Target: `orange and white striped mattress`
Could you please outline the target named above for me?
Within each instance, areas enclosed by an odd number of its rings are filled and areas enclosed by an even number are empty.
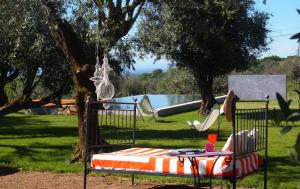
[[[174,156],[170,156],[167,154],[173,150],[167,149],[145,148],[130,148],[123,150],[109,153],[105,153],[97,154],[93,155],[91,161],[91,167],[95,169],[115,171],[124,171],[148,173],[159,174],[184,175],[193,175],[193,173],[190,161],[186,159],[182,162],[179,161],[178,157]],[[199,175],[204,176],[211,176],[211,172],[213,177],[228,177],[232,176],[233,165],[230,157],[221,156],[217,161],[212,172],[213,165],[218,156],[212,157],[197,157],[196,160],[198,165]],[[258,170],[260,162],[261,162],[257,153],[251,153],[236,160],[236,174],[239,179],[247,175],[256,170]]]

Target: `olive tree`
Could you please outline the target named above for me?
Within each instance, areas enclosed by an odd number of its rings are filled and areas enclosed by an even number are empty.
[[[90,79],[93,75],[95,62],[95,46],[98,42],[99,47],[96,53],[99,55],[101,64],[105,53],[106,54],[119,44],[123,45],[122,41],[132,27],[140,13],[146,0],[98,0],[76,1],[63,1],[41,0],[47,12],[48,18],[48,24],[53,37],[67,59],[71,69],[77,93],[76,100],[78,115],[78,128],[79,140],[71,162],[75,162],[81,158],[84,152],[84,142],[85,138],[84,133],[84,121],[85,103],[88,99],[95,100],[95,87]],[[130,56],[125,56],[121,51],[112,54],[122,57],[122,61],[126,63],[131,60]],[[96,145],[96,141],[97,133],[93,132],[93,135],[87,137],[90,145]],[[110,61],[115,69],[123,62]],[[93,124],[90,128],[95,128],[96,124]],[[94,117],[97,121],[97,116],[95,113]]]
[[[40,106],[51,101],[68,90],[72,84],[68,78],[69,72],[65,59],[52,38],[46,23],[46,18],[43,12],[40,8],[42,4],[37,0],[32,0],[28,1],[22,0],[11,1],[5,0],[0,2],[0,92],[0,116],[15,112],[25,108]],[[20,84],[20,93],[15,95],[15,98],[11,99],[7,96],[5,89],[9,84],[17,80]],[[37,101],[32,101],[31,97],[37,85],[42,85],[44,89],[48,88],[50,92],[48,96],[39,96],[41,100]],[[12,92],[16,93],[17,90]]]
[[[143,18],[139,27],[138,36],[136,40],[140,47],[147,53],[151,53],[159,57],[165,57],[173,62],[178,68],[188,68],[192,73],[197,83],[202,100],[201,111],[204,114],[206,107],[211,107],[215,102],[215,98],[213,92],[213,84],[214,78],[229,73],[234,70],[239,70],[246,69],[252,60],[265,50],[267,45],[267,32],[266,23],[269,17],[268,14],[255,10],[253,0],[206,0],[200,1],[188,0],[184,1],[178,0],[166,0],[162,1],[156,1],[147,5],[143,12]]]

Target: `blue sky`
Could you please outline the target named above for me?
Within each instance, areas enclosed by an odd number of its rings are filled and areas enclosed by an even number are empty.
[[[262,4],[262,0],[254,0],[258,3],[256,4],[257,9],[272,14],[271,18],[269,20],[267,27],[271,31],[268,37],[272,41],[269,46],[270,50],[263,53],[261,57],[276,55],[282,57],[292,56],[297,54],[298,45],[297,40],[290,40],[290,37],[294,34],[300,32],[300,16],[295,9],[300,9],[300,0],[267,0],[267,4]],[[135,65],[136,71],[130,71],[133,73],[150,72],[155,69],[159,68],[165,70],[168,68],[168,63],[166,60],[162,60],[153,64],[154,60],[153,58],[147,57],[142,60],[138,59],[135,61],[137,62]]]
[[[258,9],[268,13],[272,14],[267,27],[272,31],[270,33],[268,37],[274,41],[269,45],[270,50],[262,55],[267,56],[276,55],[282,57],[292,56],[297,54],[298,45],[297,40],[290,40],[290,37],[294,34],[300,32],[300,16],[295,9],[300,9],[300,0],[268,0],[266,5],[261,4],[262,0],[256,0]]]

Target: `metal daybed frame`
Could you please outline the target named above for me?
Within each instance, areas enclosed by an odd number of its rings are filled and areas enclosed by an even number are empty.
[[[95,101],[93,102],[87,102],[86,106],[85,133],[86,138],[92,130],[88,129],[91,121],[95,121],[91,116],[98,112],[98,123],[99,141],[105,140],[105,142],[96,146],[90,146],[86,140],[85,145],[84,180],[84,189],[86,188],[87,180],[87,174],[92,171],[116,172],[121,173],[127,173],[132,174],[132,184],[134,184],[134,174],[154,174],[140,171],[128,171],[116,170],[94,169],[87,165],[91,160],[92,155],[98,153],[97,149],[101,149],[101,152],[108,150],[115,151],[111,149],[116,149],[132,147],[135,145],[135,136],[137,103],[125,103],[111,102],[111,108],[107,110],[103,109],[101,101]],[[268,139],[268,99],[264,100],[252,100],[248,101],[236,100],[239,98],[235,98],[232,105],[232,114],[233,118],[232,125],[232,131],[234,137],[238,132],[245,130],[250,130],[254,129],[258,131],[258,140],[255,144],[255,147],[247,148],[248,150],[241,154],[233,153],[233,176],[229,177],[223,177],[231,182],[233,188],[236,188],[236,183],[238,179],[236,175],[236,160],[240,157],[255,152],[263,151],[260,154],[264,156],[264,161],[262,169],[264,172],[264,188],[267,188]],[[236,102],[251,103],[262,103],[263,105],[258,108],[236,108]],[[233,139],[233,144],[234,152],[237,152],[237,146],[241,146],[235,136]],[[188,176],[186,175],[176,175],[179,176]],[[245,146],[250,144],[241,144]],[[167,174],[169,177],[173,175]],[[165,174],[158,174],[161,175],[167,175]],[[154,175],[158,175],[156,172]]]

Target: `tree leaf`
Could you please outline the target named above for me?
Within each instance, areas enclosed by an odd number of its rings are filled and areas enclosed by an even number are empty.
[[[289,108],[289,106],[291,102],[290,99],[287,103],[282,96],[277,92],[276,93],[276,97],[281,110],[283,113],[286,119],[291,113],[291,112]]]
[[[298,119],[300,119],[300,113],[299,112],[295,112],[291,114],[287,117],[288,122],[289,121],[294,121]]]
[[[298,33],[294,35],[289,39],[298,39],[299,41],[300,37],[300,33]]]
[[[281,126],[282,118],[281,112],[277,111],[276,111],[275,107],[272,111],[272,118],[273,116],[272,122],[273,126]]]
[[[280,134],[285,134],[291,130],[292,128],[292,126],[284,126],[286,127],[282,128],[280,132],[282,133]]]

